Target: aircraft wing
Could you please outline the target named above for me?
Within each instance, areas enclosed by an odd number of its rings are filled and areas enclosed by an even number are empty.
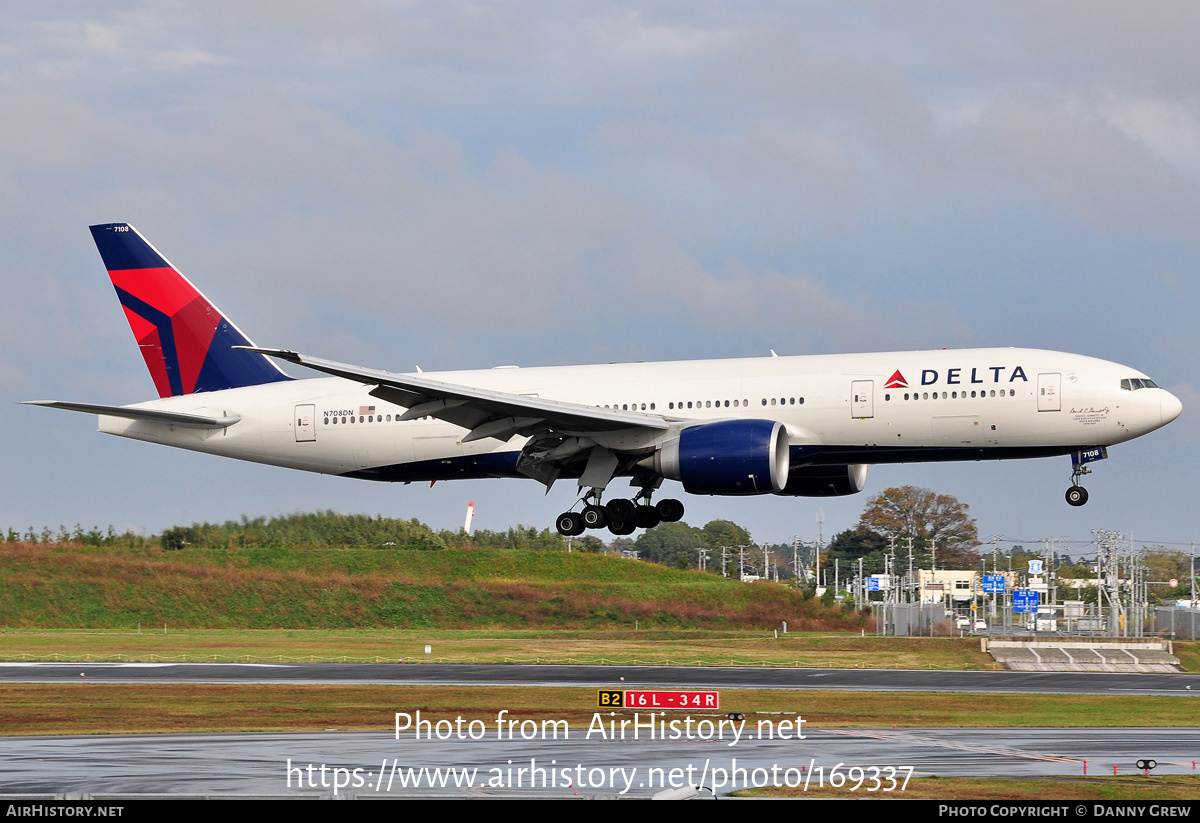
[[[552,432],[576,435],[632,428],[665,431],[672,425],[669,420],[659,415],[604,408],[442,382],[418,375],[398,374],[334,362],[285,350],[245,347],[250,350],[360,383],[377,387],[369,392],[380,399],[406,407],[402,420],[431,416],[470,430],[462,439],[463,443],[490,437],[505,441],[518,434],[529,436],[544,435]]]
[[[21,401],[26,405],[34,405],[93,414],[111,416],[149,422],[165,423],[188,428],[215,429],[227,428],[240,420],[240,416],[232,416],[212,417],[204,415],[174,412],[147,408],[58,401]]]

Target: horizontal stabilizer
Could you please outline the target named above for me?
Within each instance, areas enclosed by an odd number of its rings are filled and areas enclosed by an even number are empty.
[[[217,417],[127,406],[115,406],[86,403],[55,401],[23,401],[22,404],[48,407],[93,414],[125,418],[135,420],[170,424],[187,428],[214,429],[225,429],[242,419],[237,415]]]

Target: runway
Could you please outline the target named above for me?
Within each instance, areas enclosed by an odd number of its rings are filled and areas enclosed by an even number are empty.
[[[1048,673],[993,671],[929,671],[925,670],[595,666],[429,664],[340,664],[10,663],[0,662],[0,682],[66,682],[81,679],[120,683],[371,684],[568,686],[613,687],[624,681],[626,686],[657,686],[679,688],[809,689],[869,691],[940,691],[1000,693],[1176,695],[1195,693],[1200,700],[1200,676],[1183,674]]]
[[[1200,756],[1200,729],[1121,729],[1109,730],[1008,729],[808,730],[804,740],[678,741],[585,739],[583,728],[566,740],[495,741],[423,740],[376,732],[69,737],[0,739],[0,758],[6,764],[0,779],[0,793],[122,795],[159,794],[201,796],[333,796],[336,782],[338,797],[558,797],[643,798],[688,780],[715,786],[718,795],[766,781],[799,785],[799,781],[860,780],[863,797],[886,789],[903,796],[905,778],[935,775],[996,777],[1079,776],[1087,774],[1134,775],[1136,759],[1153,756],[1160,763],[1155,774],[1195,774],[1194,760]]]
[[[1158,774],[1193,774],[1200,756],[1200,728],[1187,726],[1198,713],[1188,711],[1175,729],[851,729],[803,727],[805,737],[782,740],[757,731],[754,715],[734,739],[733,730],[695,729],[671,739],[645,727],[616,735],[576,723],[557,739],[542,728],[526,739],[499,737],[492,718],[481,718],[478,738],[418,739],[410,732],[344,732],[99,736],[0,738],[0,794],[61,795],[66,792],[108,798],[158,794],[201,797],[539,797],[646,798],[665,788],[703,780],[720,795],[751,785],[848,780],[864,793],[902,792],[906,778],[934,775],[1034,777],[1131,774],[1138,758],[1156,758]],[[1186,695],[1196,676],[874,670],[398,664],[154,664],[0,663],[0,682],[79,682],[164,683],[470,685],[901,691],[906,690],[1044,694]],[[819,707],[799,698],[797,710],[818,714]]]

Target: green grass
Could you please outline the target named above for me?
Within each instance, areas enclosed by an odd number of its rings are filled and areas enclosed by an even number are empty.
[[[221,629],[217,630],[181,629],[144,626],[142,632],[122,630],[0,630],[0,659],[16,660],[135,661],[361,661],[428,660],[432,662],[489,663],[543,662],[618,664],[729,665],[865,668],[992,669],[997,664],[970,639],[862,637],[855,633],[775,635],[774,630],[571,630],[557,631],[409,629],[320,630],[306,629],[250,630]],[[423,651],[426,643],[433,648],[428,658]]]
[[[0,626],[11,628],[135,628],[165,625],[177,628],[606,628],[768,628],[787,621],[793,629],[850,629],[865,624],[860,616],[828,608],[784,586],[766,583],[747,585],[704,573],[675,570],[653,564],[580,553],[453,549],[434,551],[365,549],[253,548],[242,550],[196,549],[168,552],[155,548],[113,548],[5,543],[0,546]]]
[[[328,728],[382,730],[393,728],[395,712],[420,712],[426,720],[480,719],[489,725],[502,709],[514,719],[562,719],[574,729],[586,730],[597,708],[597,689],[568,687],[401,686],[165,684],[120,684],[82,679],[64,684],[0,684],[0,735],[269,731],[314,731]],[[1200,700],[1186,697],[1085,695],[989,695],[986,702],[969,693],[887,692],[865,696],[860,692],[722,689],[721,710],[746,712],[748,730],[757,729],[760,719],[773,723],[802,716],[804,734],[820,729],[863,730],[873,739],[904,738],[907,729],[1024,727],[1085,728],[1130,726],[1172,728],[1200,723]],[[695,712],[696,718],[715,715]]]

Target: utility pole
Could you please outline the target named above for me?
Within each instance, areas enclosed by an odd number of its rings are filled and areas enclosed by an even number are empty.
[[[913,577],[914,573],[913,538],[911,535],[907,537],[908,555],[908,572],[906,580],[906,602],[912,602]]]
[[[1108,597],[1110,616],[1109,636],[1121,637],[1121,606],[1119,596],[1119,563],[1120,533],[1106,530],[1093,530],[1098,549],[1097,558],[1097,566],[1102,586],[1102,593]]]
[[[815,548],[814,573],[815,585],[818,589],[821,585],[820,566],[821,543],[818,541]]]
[[[792,540],[793,556],[793,562],[792,567],[794,571],[796,579],[796,584],[798,587],[800,580],[800,569],[798,551],[800,542],[798,536],[794,535]]]

